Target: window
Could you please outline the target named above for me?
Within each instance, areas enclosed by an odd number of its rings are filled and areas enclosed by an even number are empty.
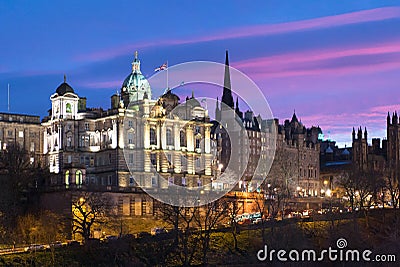
[[[169,166],[173,165],[172,164],[172,155],[171,154],[167,154],[167,158]]]
[[[90,161],[88,156],[86,156],[85,159],[85,166],[88,167],[90,166]]]
[[[156,158],[156,154],[151,154],[150,156],[151,164],[154,166],[156,166],[157,163],[156,160],[157,162]]]
[[[174,184],[174,178],[172,177],[168,177],[168,184],[169,186]]]
[[[68,169],[65,173],[65,185],[67,185],[68,187],[69,183],[69,174],[70,174]]]
[[[166,142],[168,146],[172,146],[173,144],[173,140],[172,131],[171,129],[167,129],[166,132]]]
[[[199,187],[202,186],[202,182],[200,178],[197,179],[197,184]]]
[[[70,147],[72,146],[72,137],[71,136],[67,136],[67,147],[71,148]]]
[[[196,145],[196,149],[199,149],[200,147],[200,139],[196,138],[196,142],[195,140],[196,144],[194,145]]]
[[[197,158],[196,161],[196,167],[199,168],[201,167],[201,162],[200,158]]]
[[[131,133],[128,133],[128,144],[133,144],[133,133],[129,132]]]
[[[112,157],[110,152],[109,154],[109,162],[111,165],[112,161]]]
[[[128,125],[131,129],[133,127],[133,123],[132,120],[130,120],[128,121]]]
[[[130,186],[134,186],[134,177],[130,176],[132,177],[129,177],[129,184]]]
[[[10,138],[13,134],[13,131],[12,130],[8,130],[8,135]]]
[[[147,207],[146,199],[142,199],[142,204],[141,202],[142,206],[142,215],[146,215],[146,205]]]
[[[30,152],[34,152],[35,150],[35,144],[36,143],[32,142],[30,144]]]
[[[80,186],[82,183],[82,172],[81,170],[77,170],[75,176],[75,184]]]
[[[201,127],[197,126],[195,128],[195,134],[199,134],[200,132],[200,128]]]
[[[157,144],[156,137],[156,133],[154,129],[152,129],[154,128],[150,129],[150,145],[155,145]]]
[[[68,163],[72,163],[72,156],[70,155],[68,155],[67,159]]]
[[[66,106],[66,113],[72,113],[72,107],[70,103],[67,103]]]
[[[112,175],[108,175],[108,178],[107,185],[112,185]]]
[[[129,154],[128,158],[128,162],[129,164],[133,164],[134,162],[134,156],[132,152],[131,154]]]
[[[152,176],[151,181],[152,187],[157,187],[158,183],[157,178],[156,176]]]
[[[24,136],[24,135],[23,131],[19,131],[19,138],[23,138]]]
[[[87,122],[85,122],[85,130],[88,131],[89,129],[89,123]]]
[[[180,132],[180,146],[182,147],[186,147],[186,134],[182,129]]]
[[[186,184],[186,178],[184,177],[182,177],[182,186],[184,186],[185,188]]]

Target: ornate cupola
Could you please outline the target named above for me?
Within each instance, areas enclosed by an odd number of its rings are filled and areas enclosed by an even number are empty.
[[[142,73],[140,66],[140,61],[138,58],[138,53],[136,50],[134,59],[132,63],[132,72],[127,76],[122,85],[121,90],[121,96],[125,107],[128,107],[129,103],[132,102],[139,101],[145,99],[151,99],[151,90],[150,85],[148,81]]]

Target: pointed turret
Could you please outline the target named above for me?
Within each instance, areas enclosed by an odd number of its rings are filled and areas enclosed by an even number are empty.
[[[230,75],[229,64],[228,51],[226,50],[225,68],[224,79],[224,86],[222,100],[222,104],[223,102],[226,106],[232,108],[230,109],[234,109],[234,104],[231,89],[231,84]],[[227,108],[222,105],[221,104],[221,109]]]
[[[221,109],[220,111],[218,96],[217,98],[215,112],[215,117],[218,122],[221,121]]]
[[[355,129],[353,126],[352,137],[353,143],[355,139]]]
[[[367,140],[368,135],[367,130],[367,129],[365,126],[364,135],[365,140]]]
[[[238,116],[242,119],[243,114],[240,110],[239,108],[238,97],[236,99],[236,103],[235,112],[237,115]]]
[[[390,122],[390,114],[388,111],[387,119],[387,123],[389,126]]]

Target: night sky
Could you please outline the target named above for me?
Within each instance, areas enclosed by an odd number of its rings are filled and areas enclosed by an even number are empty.
[[[387,112],[400,111],[400,4],[396,1],[246,1],[56,1],[0,1],[0,112],[7,112],[7,83],[11,88],[11,112],[33,114],[45,116],[50,106],[49,97],[63,80],[64,73],[77,94],[88,98],[88,106],[109,108],[110,95],[119,90],[124,79],[130,72],[134,51],[138,49],[143,73],[150,76],[156,67],[168,60],[170,66],[183,62],[203,60],[224,63],[225,49],[229,50],[231,66],[243,72],[256,82],[266,96],[274,116],[282,120],[292,117],[293,109],[306,126],[320,125],[326,137],[351,146],[351,127],[368,127],[369,137],[385,137]],[[215,94],[222,95],[222,89]]]

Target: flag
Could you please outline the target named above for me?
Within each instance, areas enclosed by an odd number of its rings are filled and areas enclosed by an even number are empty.
[[[162,64],[160,67],[155,68],[154,72],[155,71],[156,72],[167,69],[167,63]]]

